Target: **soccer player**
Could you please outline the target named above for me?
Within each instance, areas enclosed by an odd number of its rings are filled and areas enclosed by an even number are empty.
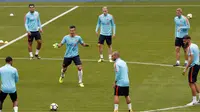
[[[103,14],[101,14],[98,18],[98,20],[96,28],[96,34],[97,36],[99,35],[98,45],[99,46],[100,60],[99,58],[98,62],[102,62],[104,61],[103,54],[103,46],[105,39],[108,46],[109,60],[111,63],[112,61],[111,55],[112,53],[112,38],[115,37],[116,32],[116,28],[113,17],[112,15],[108,13],[108,11],[107,7],[104,7],[102,8]],[[100,27],[101,27],[100,32],[100,36],[98,33],[99,26]]]
[[[196,83],[199,70],[199,49],[197,45],[193,43],[191,43],[191,37],[187,35],[186,34],[183,38],[183,41],[185,45],[186,48],[187,46],[188,54],[188,63],[186,67],[183,72],[183,74],[184,76],[189,67],[188,77],[189,85],[191,89],[193,98],[192,102],[187,104],[188,105],[190,106],[191,105],[197,104],[198,100],[197,102],[197,96],[196,96],[198,92],[199,100],[200,102],[200,89],[198,85]]]
[[[35,57],[38,59],[40,59],[40,56],[38,55],[41,48],[42,42],[40,33],[44,32],[43,31],[41,25],[40,17],[38,12],[36,11],[35,10],[35,5],[33,4],[29,4],[29,9],[30,11],[26,14],[25,19],[25,26],[28,36],[28,49],[30,57],[30,60],[34,59],[34,57],[32,51],[32,45],[34,38],[37,42],[37,46],[36,48]]]
[[[115,81],[113,86],[114,90],[114,112],[118,112],[119,98],[119,96],[125,96],[126,102],[128,105],[129,112],[133,112],[132,109],[131,100],[129,96],[129,85],[128,68],[126,62],[121,59],[120,60],[120,56],[118,52],[116,50],[112,55],[112,59],[115,63],[114,62],[115,75],[116,73],[115,77]]]
[[[67,68],[71,63],[73,61],[77,67],[78,71],[79,85],[80,87],[84,87],[84,85],[82,81],[82,77],[83,73],[82,68],[82,64],[79,56],[78,49],[78,44],[80,44],[85,47],[88,47],[89,45],[83,42],[82,38],[78,35],[76,35],[75,30],[76,32],[76,28],[75,26],[71,26],[69,27],[70,33],[71,34],[64,36],[64,37],[61,42],[58,46],[59,48],[65,44],[66,44],[66,52],[64,57],[63,66],[61,71],[61,75],[58,82],[63,83],[63,80],[65,76],[65,71],[66,73]]]
[[[182,9],[180,8],[179,7],[176,11],[176,17],[174,18],[175,26],[175,44],[176,56],[176,60],[177,60],[175,65],[173,66],[180,66],[180,48],[182,47],[184,49],[185,57],[185,62],[184,66],[186,66],[188,62],[188,59],[186,51],[184,47],[183,38],[183,36],[188,35],[188,31],[190,27],[190,25],[189,21],[186,17],[182,15]]]
[[[2,112],[2,109],[4,101],[8,94],[9,94],[10,97],[13,103],[13,106],[14,112],[18,112],[18,104],[17,97],[16,84],[18,81],[18,73],[16,68],[12,67],[13,59],[10,57],[8,57],[4,60],[6,61],[6,65],[0,68],[0,75],[1,83],[0,100],[0,112]]]

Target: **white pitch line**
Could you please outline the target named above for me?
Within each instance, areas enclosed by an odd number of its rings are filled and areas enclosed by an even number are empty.
[[[124,8],[129,8],[134,7],[132,8],[136,7],[135,8],[139,7],[137,8],[142,7],[200,7],[200,5],[172,5],[174,4],[170,5],[171,4],[167,5],[107,5],[107,7],[117,7],[115,8],[119,7]],[[59,5],[61,6],[57,5],[58,6],[54,5],[37,5],[37,7],[44,8],[59,8],[70,7],[74,7],[71,5]],[[105,6],[103,5],[84,5],[82,6],[78,6],[80,7],[93,8],[98,7],[96,8],[101,7]],[[22,6],[24,5],[18,6],[1,6],[0,4],[0,8],[24,8],[28,6]]]
[[[126,62],[130,64],[146,65],[158,66],[169,67],[173,67],[173,65],[165,64],[152,63],[142,62],[127,61]],[[59,60],[63,60],[63,58],[43,58],[40,60],[50,60],[54,61]],[[93,62],[97,62],[97,60],[93,59],[80,59],[83,61]],[[13,59],[20,60],[29,60],[29,58],[17,57]],[[0,56],[1,61],[3,59],[6,59],[1,57]],[[179,66],[176,67],[183,68],[185,67]],[[108,62],[108,60],[104,60],[107,62]]]
[[[70,9],[55,17],[41,25],[43,27],[54,21],[59,18],[72,11],[79,7],[80,6],[74,6],[74,7]],[[12,40],[8,43],[1,46],[0,45],[0,50],[10,45],[23,38],[28,35],[26,34],[28,33],[26,33],[22,35],[13,40]]]
[[[141,111],[139,112],[157,112],[169,110],[178,109],[190,107],[192,106],[185,105],[183,106],[178,106],[166,108],[158,109],[153,110]],[[193,106],[195,106],[194,104]],[[198,103],[198,105],[199,105],[199,104]]]

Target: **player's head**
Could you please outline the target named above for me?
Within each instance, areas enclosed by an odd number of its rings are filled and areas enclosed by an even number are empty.
[[[177,16],[181,16],[182,14],[182,9],[181,8],[177,8],[176,10],[176,14]]]
[[[102,10],[103,14],[106,15],[108,14],[108,8],[107,7],[103,7]]]
[[[30,12],[34,12],[35,10],[35,5],[33,4],[29,4],[29,8]]]
[[[191,41],[191,37],[189,35],[185,35],[183,38],[183,42],[186,48],[190,45]]]
[[[71,37],[72,36],[74,36],[75,35],[76,27],[73,25],[69,27]]]
[[[112,54],[112,60],[114,61],[120,57],[120,55],[118,51],[114,51]]]
[[[6,56],[5,62],[8,64],[12,65],[12,61],[13,61],[12,57],[8,56],[7,58]]]

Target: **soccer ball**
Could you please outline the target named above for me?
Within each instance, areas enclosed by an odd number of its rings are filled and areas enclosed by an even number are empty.
[[[14,14],[12,13],[10,13],[10,16],[14,16]]]
[[[190,12],[188,15],[187,13],[187,18],[190,19],[192,18],[192,14]]]
[[[0,40],[0,44],[3,44],[5,42],[2,40]]]
[[[58,107],[59,106],[55,103],[52,103],[50,106],[50,110],[53,111],[57,111]]]

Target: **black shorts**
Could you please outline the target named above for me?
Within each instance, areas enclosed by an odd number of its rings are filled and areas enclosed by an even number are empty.
[[[34,38],[36,40],[41,40],[41,36],[39,31],[35,32],[31,32],[31,35],[28,35],[28,42],[33,42]]]
[[[114,93],[115,96],[129,96],[129,87],[125,87],[115,86]]]
[[[4,102],[4,101],[6,98],[8,94],[9,94],[10,97],[12,101],[13,102],[17,101],[17,92],[12,93],[5,93],[1,91],[0,92],[0,101],[3,102]]]
[[[107,45],[111,45],[112,43],[112,36],[108,36],[100,35],[99,38],[98,43],[100,44],[104,44],[105,39],[107,44]]]
[[[192,67],[190,67],[188,74],[188,79],[189,83],[195,83],[197,80],[197,78],[199,70],[199,65],[195,65]]]
[[[179,46],[180,47],[185,48],[185,46],[183,42],[183,38],[180,38],[176,37],[175,42],[175,46]]]
[[[71,58],[64,58],[63,63],[63,67],[65,67],[69,66],[72,62],[72,60],[75,64],[76,65],[81,65],[82,63],[80,59],[79,55]]]

